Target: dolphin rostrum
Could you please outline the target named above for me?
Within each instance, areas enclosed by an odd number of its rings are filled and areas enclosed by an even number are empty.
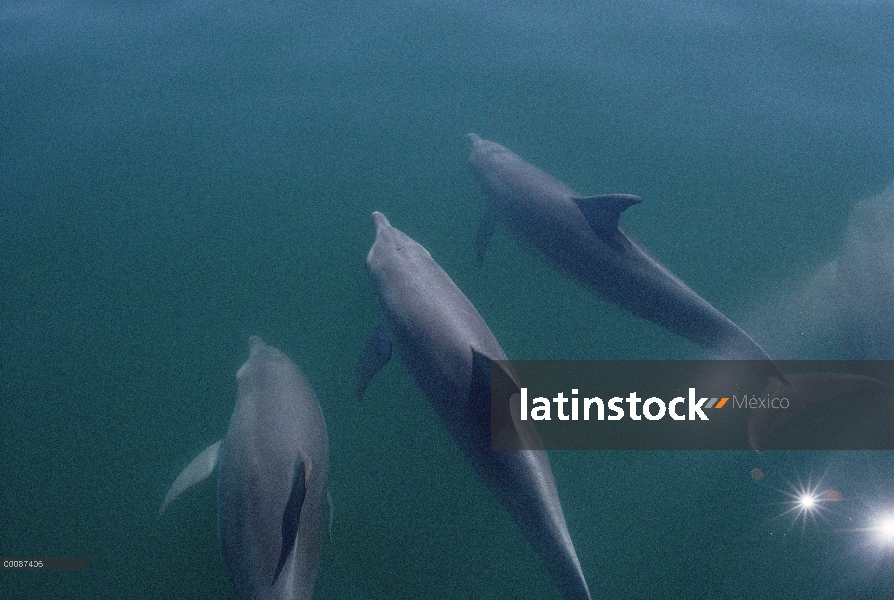
[[[237,371],[238,397],[226,436],[198,455],[177,478],[164,499],[159,515],[186,489],[206,478],[218,466],[218,522],[222,551],[229,579],[240,599],[306,600],[311,598],[321,558],[322,544],[327,525],[327,494],[328,446],[326,426],[320,406],[311,387],[297,366],[276,348],[265,345],[259,337],[250,337],[250,358]]]
[[[372,377],[390,359],[392,339],[406,367],[477,472],[517,523],[542,558],[567,600],[587,600],[590,594],[567,527],[546,452],[542,450],[498,451],[491,449],[491,404],[490,391],[491,361],[507,360],[499,344],[474,306],[421,245],[391,225],[383,214],[375,211],[372,216],[376,230],[376,239],[366,259],[367,268],[390,331],[378,327],[364,350],[357,372],[358,396],[362,396]],[[532,435],[530,431],[519,431],[520,436]]]
[[[769,360],[767,353],[745,332],[696,293],[618,226],[619,217],[624,210],[642,201],[640,197],[626,194],[584,196],[497,143],[469,134],[468,138],[471,144],[470,167],[491,203],[476,239],[478,256],[480,260],[498,220],[502,221],[517,237],[543,255],[566,273],[609,301],[639,316],[662,326],[727,358]]]

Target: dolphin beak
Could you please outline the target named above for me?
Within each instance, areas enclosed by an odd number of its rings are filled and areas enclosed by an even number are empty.
[[[385,215],[380,212],[376,211],[372,213],[372,218],[377,234],[385,227],[390,227],[390,224]]]
[[[473,147],[477,144],[481,142],[482,140],[480,137],[473,133],[470,133],[466,136],[469,142]]]

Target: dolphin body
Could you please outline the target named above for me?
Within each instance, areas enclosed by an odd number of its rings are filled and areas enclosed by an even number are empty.
[[[567,600],[587,600],[590,594],[567,527],[546,452],[542,450],[502,451],[491,450],[490,387],[491,361],[507,359],[501,347],[476,309],[424,247],[391,225],[383,214],[376,212],[372,214],[377,238],[365,260],[371,280],[390,328],[390,335],[380,326],[367,344],[358,367],[358,397],[362,396],[373,376],[391,357],[391,340],[395,342],[404,364],[479,475],[511,515],[542,558]],[[519,431],[520,436],[531,435],[530,431]]]
[[[814,280],[814,289],[822,288],[823,295],[831,309],[828,328],[835,337],[833,346],[838,346],[846,358],[854,360],[894,360],[894,182],[880,195],[859,201],[851,211],[840,257],[828,264]]]
[[[477,253],[480,260],[499,219],[520,239],[543,255],[566,273],[592,290],[598,295],[631,312],[701,345],[727,359],[770,360],[769,356],[750,336],[701,297],[663,265],[647,250],[617,225],[623,210],[642,201],[639,196],[615,194],[586,197],[497,143],[469,134],[468,138],[471,145],[470,167],[491,204],[476,238]]]
[[[750,411],[747,428],[750,445],[756,450],[762,450],[786,423],[795,419],[805,410],[828,403],[838,394],[849,393],[857,397],[891,392],[887,384],[869,377],[835,373],[783,374],[765,351],[745,332],[697,294],[619,227],[618,220],[623,210],[642,201],[639,196],[615,194],[586,197],[499,144],[468,134],[471,146],[470,167],[491,203],[476,237],[476,250],[480,260],[499,219],[525,243],[546,257],[568,274],[606,299],[639,316],[668,329],[715,352],[722,358],[761,361],[758,365],[767,379],[767,391],[788,395],[794,409],[775,413],[761,409]]]
[[[305,600],[311,598],[320,562],[328,508],[326,488],[328,464],[328,444],[325,420],[313,390],[297,366],[286,356],[257,337],[250,337],[250,358],[237,371],[238,397],[226,436],[198,455],[177,478],[164,499],[159,514],[186,489],[203,480],[218,466],[218,522],[222,551],[229,579],[240,599]]]
[[[849,360],[894,360],[894,181],[878,195],[860,200],[852,208],[841,244],[841,253],[791,291],[781,293],[760,307],[752,319],[752,327],[759,332],[776,354],[811,359],[819,358]]]

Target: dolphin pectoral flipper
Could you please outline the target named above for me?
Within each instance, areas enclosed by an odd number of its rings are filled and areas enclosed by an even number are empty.
[[[631,206],[642,202],[642,197],[629,194],[607,194],[587,197],[572,197],[571,199],[581,211],[590,227],[595,231],[601,233],[613,233],[617,231],[619,219],[622,212]]]
[[[282,542],[280,555],[271,586],[275,584],[289,556],[293,550],[298,533],[299,521],[307,490],[306,479],[306,465],[300,455],[296,461],[291,491],[282,515]]]
[[[392,346],[390,337],[384,324],[380,324],[373,332],[363,349],[358,363],[356,375],[357,391],[357,398],[361,400],[367,387],[374,376],[390,359],[392,352]]]
[[[492,206],[488,209],[476,233],[475,242],[476,259],[479,263],[483,262],[485,252],[491,238],[495,231],[497,223],[497,217]]]
[[[163,514],[169,504],[175,500],[178,496],[191,487],[207,478],[214,470],[218,462],[220,448],[222,440],[218,440],[203,451],[191,461],[175,480],[165,497],[159,511],[159,517]]]

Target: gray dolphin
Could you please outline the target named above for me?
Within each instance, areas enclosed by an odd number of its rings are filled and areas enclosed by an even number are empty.
[[[664,327],[727,358],[761,361],[760,365],[768,379],[767,389],[786,394],[796,409],[778,415],[759,410],[749,413],[748,434],[753,449],[762,450],[784,423],[810,407],[825,404],[844,391],[856,395],[888,392],[891,388],[876,379],[837,373],[783,374],[765,351],[744,331],[697,294],[619,227],[618,220],[623,210],[642,201],[639,196],[615,194],[586,197],[497,143],[467,134],[471,146],[470,167],[491,203],[476,239],[477,255],[481,258],[499,219],[527,245],[531,246],[568,274],[604,298],[637,315]]]
[[[778,355],[795,356],[799,358],[823,358],[857,360],[894,360],[894,181],[880,194],[860,200],[852,207],[841,245],[841,253],[792,290],[781,292],[758,309],[752,319],[752,326]]]
[[[497,341],[474,306],[421,245],[391,225],[382,213],[374,212],[372,216],[376,229],[376,239],[366,259],[366,265],[390,330],[378,328],[364,350],[357,372],[358,396],[362,396],[372,377],[390,359],[392,338],[406,367],[477,472],[511,515],[540,555],[567,599],[589,600],[590,594],[567,527],[547,456],[543,450],[509,451],[491,451],[490,428],[490,389],[491,361],[507,359]],[[533,435],[529,430],[516,432],[522,436]],[[521,423],[514,420],[513,428]]]
[[[499,219],[519,238],[550,260],[562,270],[604,298],[637,315],[664,327],[727,358],[770,360],[769,356],[749,335],[702,298],[656,259],[653,255],[618,226],[619,215],[629,207],[642,201],[639,196],[615,194],[586,197],[499,144],[468,134],[471,146],[470,167],[491,203],[476,239],[478,256],[480,260]]]
[[[226,436],[208,448],[192,461],[177,478],[164,499],[159,514],[182,492],[207,477],[219,465],[218,494],[218,522],[222,551],[229,578],[239,598],[290,600],[311,598],[320,562],[328,510],[326,487],[328,464],[328,444],[325,420],[313,390],[297,366],[278,349],[265,345],[259,337],[250,337],[250,358],[237,371],[238,397]]]
[[[824,269],[832,272],[824,295],[833,308],[831,315],[832,325],[829,329],[837,336],[836,343],[847,358],[862,360],[894,360],[894,182],[880,194],[858,202],[851,211],[840,257]]]

